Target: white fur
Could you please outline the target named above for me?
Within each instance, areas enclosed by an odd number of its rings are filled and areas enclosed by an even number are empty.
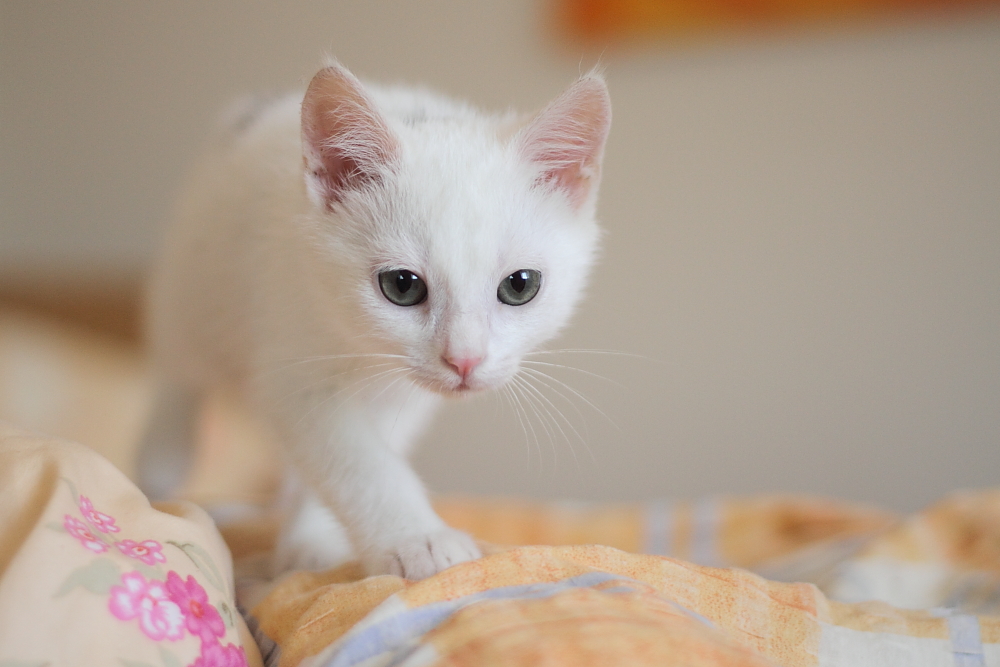
[[[435,513],[405,458],[443,396],[499,387],[516,372],[523,355],[553,337],[566,322],[581,295],[599,238],[594,213],[600,159],[610,117],[604,83],[590,74],[520,130],[513,115],[487,116],[465,105],[419,90],[365,86],[363,97],[331,104],[349,131],[315,144],[300,141],[302,96],[290,96],[241,117],[240,128],[220,137],[191,180],[153,283],[150,314],[151,342],[162,372],[174,383],[198,390],[219,383],[235,384],[275,427],[303,484],[293,505],[300,513],[287,522],[279,550],[283,567],[330,566],[349,554],[320,508],[332,509],[368,570],[420,578],[480,554],[470,537],[447,527]],[[331,146],[352,156],[371,181],[337,191],[336,202],[312,175]],[[428,301],[408,308],[392,304],[379,291],[378,272],[404,268],[415,272],[428,284]],[[527,268],[542,272],[542,288],[531,302],[514,308],[497,300],[498,284],[514,271]],[[446,358],[481,358],[464,382]],[[375,150],[365,124],[382,123],[387,150]],[[357,81],[336,65],[328,70],[350,88]]]

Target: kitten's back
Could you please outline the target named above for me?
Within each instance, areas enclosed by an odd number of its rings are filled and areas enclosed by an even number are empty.
[[[276,218],[287,218],[305,206],[301,181],[301,151],[299,143],[298,96],[246,103],[245,108],[227,114],[185,184],[166,235],[163,252],[152,276],[148,302],[148,335],[160,369],[177,380],[200,385],[239,378],[250,326],[249,295],[257,238],[266,237]]]

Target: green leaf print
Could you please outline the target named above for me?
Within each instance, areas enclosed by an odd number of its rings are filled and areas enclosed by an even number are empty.
[[[150,566],[140,561],[133,561],[129,565],[141,573],[147,580],[156,580],[163,581],[167,578],[161,566]]]
[[[172,653],[162,646],[158,646],[160,654],[164,667],[183,667],[182,662]]]
[[[74,503],[78,503],[80,496],[75,485],[69,478],[65,477],[60,478],[66,483],[70,490],[73,496]]]
[[[90,563],[74,570],[61,585],[53,597],[60,598],[79,586],[95,594],[105,595],[110,591],[111,587],[119,583],[121,573],[118,565],[108,558],[104,557],[96,559]]]
[[[222,617],[227,628],[233,628],[235,623],[233,616],[233,611],[225,601],[221,601],[218,606],[218,608],[221,617]]]

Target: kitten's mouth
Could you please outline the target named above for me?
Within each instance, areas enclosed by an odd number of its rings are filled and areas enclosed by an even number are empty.
[[[452,397],[454,398],[467,396],[484,391],[490,388],[489,385],[477,382],[470,383],[468,379],[464,379],[457,384],[451,384],[438,377],[424,377],[419,374],[414,374],[413,378],[417,384],[424,388],[446,397]]]
[[[465,379],[457,385],[440,387],[436,390],[443,395],[454,397],[461,397],[466,396],[486,390],[487,386],[481,385],[476,386],[469,384]]]
[[[440,373],[436,368],[429,369],[415,365],[410,376],[414,383],[426,389],[445,397],[454,398],[468,397],[495,389],[504,384],[509,378],[505,377],[494,368],[484,373],[468,373],[464,377],[457,374]]]

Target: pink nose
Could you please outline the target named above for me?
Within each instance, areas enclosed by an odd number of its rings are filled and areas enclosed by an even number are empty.
[[[483,361],[483,357],[452,357],[443,355],[442,360],[450,367],[465,381],[473,370]]]

